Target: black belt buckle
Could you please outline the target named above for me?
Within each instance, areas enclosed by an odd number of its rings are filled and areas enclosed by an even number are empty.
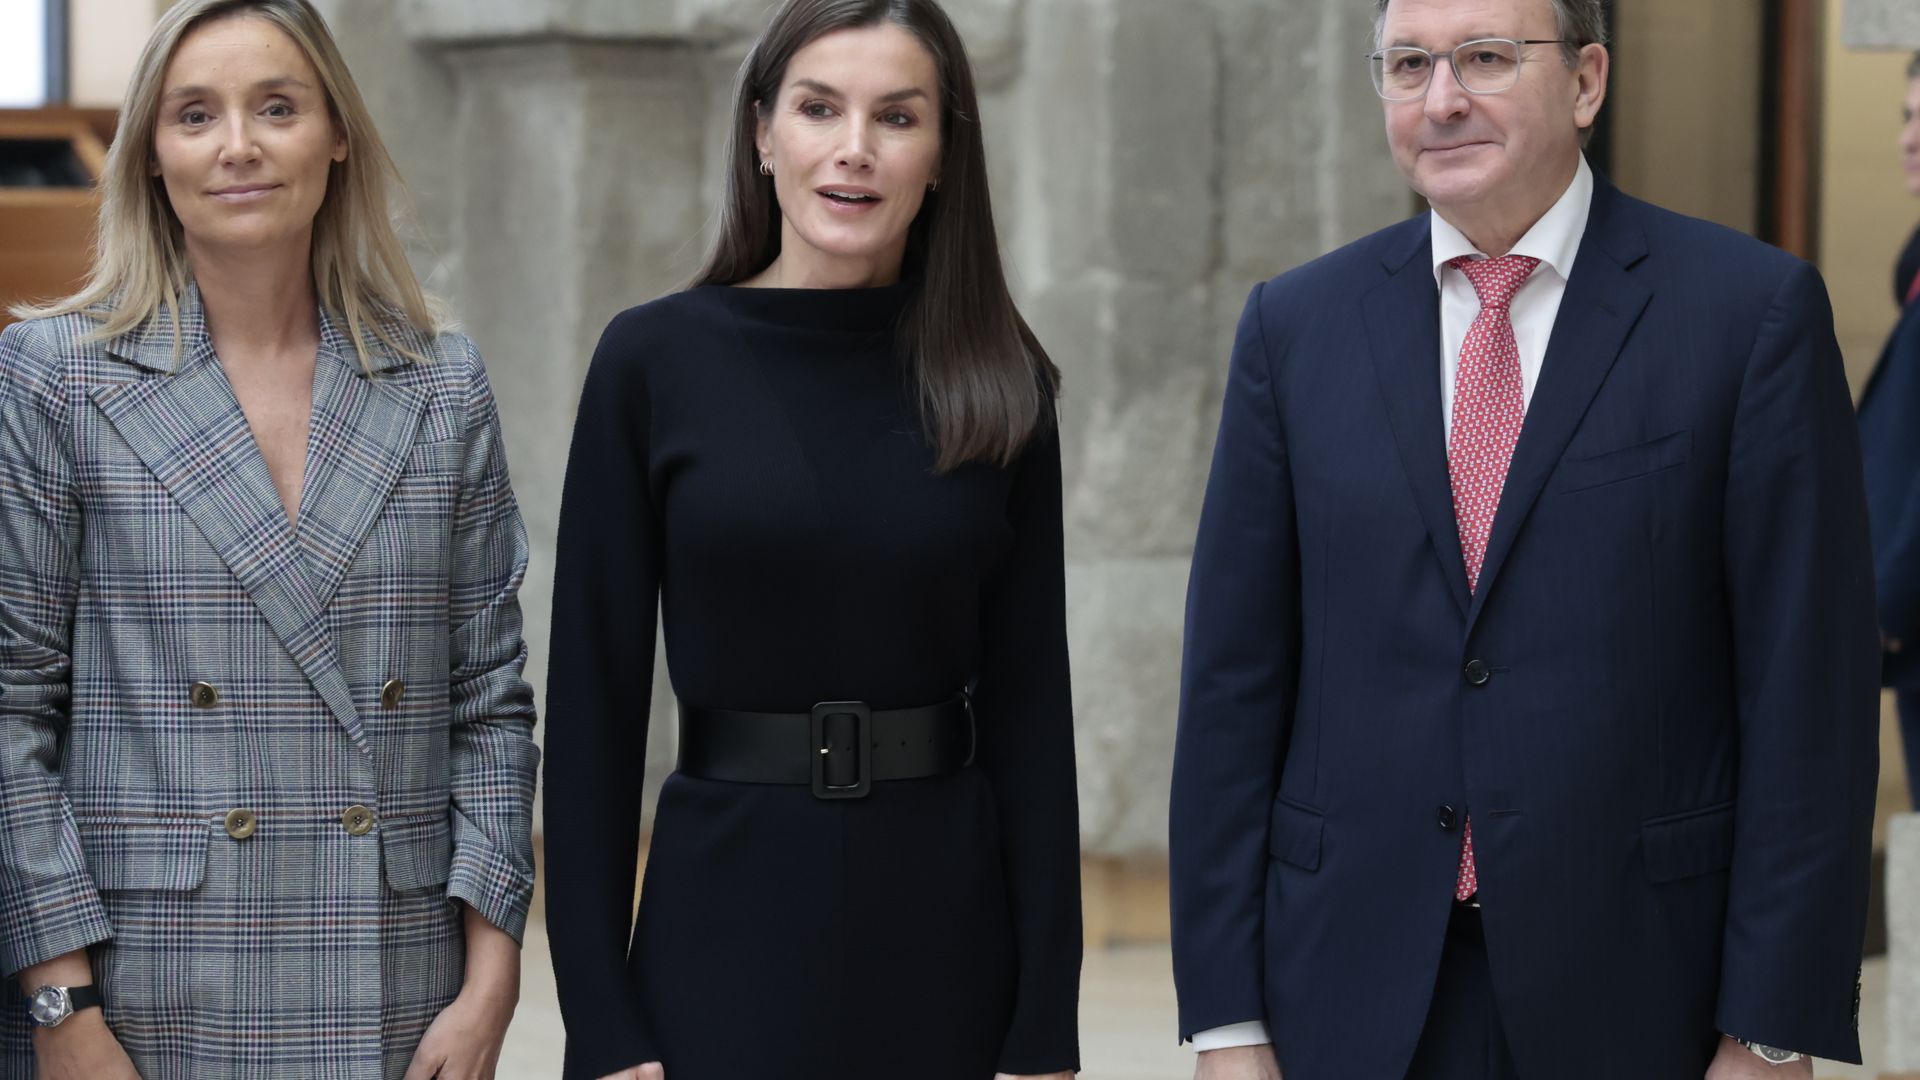
[[[811,710],[809,728],[810,771],[812,792],[818,799],[854,799],[866,797],[871,792],[872,774],[872,710],[864,701],[819,702]],[[829,717],[848,714],[856,719],[856,751],[857,782],[850,785],[831,785],[826,782],[828,757],[834,752],[827,742],[827,722]]]

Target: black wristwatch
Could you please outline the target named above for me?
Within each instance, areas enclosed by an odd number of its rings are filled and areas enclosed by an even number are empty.
[[[87,1008],[104,1007],[104,998],[98,987],[93,985],[67,987],[47,985],[37,988],[28,1001],[28,1016],[35,1025],[46,1028],[57,1027],[76,1012]]]

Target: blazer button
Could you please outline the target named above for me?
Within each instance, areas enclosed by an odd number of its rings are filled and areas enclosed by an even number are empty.
[[[1439,828],[1445,832],[1453,831],[1457,823],[1457,817],[1455,809],[1449,805],[1441,805],[1437,811],[1437,820]]]
[[[190,686],[190,702],[193,707],[201,709],[211,709],[220,701],[220,693],[216,687],[206,681],[196,681]]]
[[[257,819],[255,813],[249,809],[237,808],[228,812],[225,818],[225,828],[228,835],[235,840],[245,840],[254,835],[257,827]]]
[[[404,683],[398,679],[391,679],[383,684],[380,694],[380,700],[383,707],[390,709],[398,707],[402,700],[406,689]]]
[[[1475,659],[1468,662],[1463,669],[1464,677],[1469,684],[1476,687],[1483,686],[1490,681],[1492,672],[1488,664],[1481,660]]]
[[[343,812],[341,820],[348,834],[356,837],[365,835],[372,830],[374,822],[374,813],[365,806],[356,804]]]

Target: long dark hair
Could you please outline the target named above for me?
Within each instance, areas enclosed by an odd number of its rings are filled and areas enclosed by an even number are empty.
[[[772,178],[759,172],[755,138],[759,123],[773,107],[792,56],[805,45],[828,32],[892,22],[913,34],[932,56],[940,75],[941,147],[938,191],[930,191],[910,228],[902,275],[918,282],[902,316],[897,340],[916,382],[923,420],[936,447],[936,469],[943,473],[969,461],[1008,465],[1035,435],[1051,423],[1060,374],[1019,313],[1006,284],[994,227],[974,76],[958,32],[935,0],[786,0],[748,54],[736,80],[724,193],[716,241],[694,285],[733,285],[765,270],[780,253],[781,218]]]

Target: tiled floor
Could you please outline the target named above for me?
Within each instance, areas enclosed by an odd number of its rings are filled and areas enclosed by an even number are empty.
[[[1082,1014],[1083,1076],[1087,1080],[1181,1080],[1192,1075],[1192,1051],[1174,1044],[1175,1024],[1168,949],[1161,947],[1125,949],[1089,954],[1084,969]],[[530,925],[526,945],[522,1001],[507,1042],[498,1080],[551,1080],[558,1076],[562,1036],[543,924]],[[1863,991],[1862,1033],[1867,1053],[1867,1067],[1822,1064],[1816,1073],[1824,1080],[1872,1080],[1884,1049],[1886,968],[1884,960],[1868,964]]]

